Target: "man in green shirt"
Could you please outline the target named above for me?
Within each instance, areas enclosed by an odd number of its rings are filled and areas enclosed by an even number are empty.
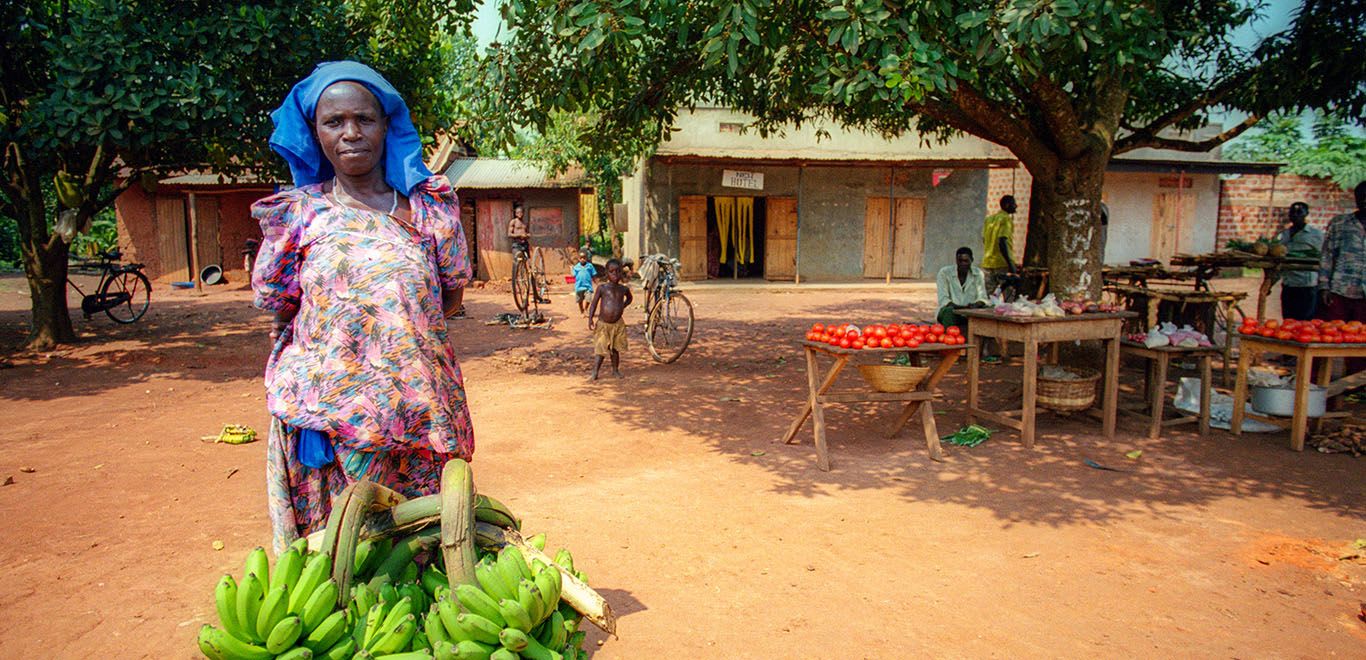
[[[1013,235],[1014,231],[1013,214],[1017,208],[1016,199],[1011,195],[1005,195],[1000,200],[1000,211],[986,217],[983,232],[984,255],[981,264],[985,277],[985,288],[988,293],[994,293],[1001,284],[1004,276],[1016,272],[1013,257]]]
[[[1281,307],[1283,319],[1310,320],[1315,316],[1317,298],[1317,270],[1307,271],[1286,271],[1281,278]],[[1289,207],[1285,227],[1277,237],[1279,242],[1285,246],[1289,255],[1318,257],[1324,240],[1323,231],[1306,225],[1309,208],[1305,202],[1299,201]]]
[[[967,328],[967,319],[957,314],[957,310],[983,308],[987,306],[987,298],[984,286],[984,275],[981,269],[972,264],[973,254],[969,247],[961,247],[956,251],[956,265],[945,266],[937,272],[937,294],[939,309],[937,321],[945,326],[956,325],[966,334]]]

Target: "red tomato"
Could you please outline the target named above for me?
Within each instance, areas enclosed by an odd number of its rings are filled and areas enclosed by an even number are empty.
[[[861,350],[865,348],[866,344],[862,339],[858,339],[852,342],[851,347],[856,350]]]
[[[905,347],[907,343],[906,339],[899,334],[891,340],[894,347]]]
[[[1258,334],[1263,337],[1273,337],[1277,331],[1275,327],[1267,326],[1269,327],[1264,327],[1259,330]]]
[[[1313,342],[1314,338],[1312,334],[1305,332],[1297,334],[1295,340],[1301,343],[1309,343]]]
[[[1239,333],[1246,335],[1253,334],[1257,334],[1257,327],[1254,325],[1245,325],[1239,329]]]
[[[878,326],[874,332],[874,336],[878,338],[885,338],[889,335],[884,327]]]
[[[886,337],[882,337],[880,340],[881,347],[886,348],[894,348],[894,343],[891,338]]]
[[[949,326],[946,330],[946,334],[954,336],[961,336],[962,334],[961,327],[954,325],[956,326]]]
[[[927,339],[928,343],[942,343],[943,337],[941,333],[936,332],[929,334]]]
[[[1320,327],[1326,322],[1322,319],[1316,319],[1309,321],[1314,327]]]
[[[1295,333],[1289,330],[1280,330],[1275,334],[1275,338],[1279,339],[1286,340],[1292,339],[1295,335]]]
[[[909,339],[914,336],[914,332],[911,328],[907,327],[902,327],[899,332],[899,336],[904,339]]]
[[[906,348],[918,348],[922,343],[919,338],[912,338],[906,342]]]
[[[930,332],[933,334],[938,334],[942,335],[944,332],[944,326],[938,323],[934,323],[930,328]]]
[[[824,325],[820,323],[816,323],[811,327],[812,332],[822,332],[824,329]]]
[[[852,344],[851,340],[847,338],[842,339],[838,342],[838,346],[842,348],[850,348]]]
[[[851,341],[861,336],[859,332],[855,330],[850,330],[845,333],[844,337]]]
[[[890,337],[892,334],[899,334],[902,327],[898,324],[893,323],[886,326],[886,331]]]

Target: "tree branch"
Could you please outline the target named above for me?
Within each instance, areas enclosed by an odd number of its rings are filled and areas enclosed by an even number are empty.
[[[1063,158],[1070,159],[1081,155],[1085,148],[1085,142],[1077,112],[1068,94],[1045,75],[1038,75],[1029,85],[1029,92],[1042,116],[1054,142]]]
[[[1134,136],[1139,139],[1154,138],[1163,130],[1189,118],[1200,110],[1217,104],[1247,82],[1257,69],[1248,69],[1223,81],[1185,104],[1172,109],[1149,122],[1144,127],[1134,130]]]
[[[1043,143],[1029,126],[1008,112],[1002,110],[998,105],[964,82],[959,81],[945,105],[951,105],[967,119],[980,128],[976,131],[968,131],[980,137],[999,143],[1007,148],[1030,168],[1039,167],[1050,167],[1056,164],[1057,156]],[[913,107],[928,107],[923,102]]]
[[[1116,155],[1137,149],[1148,147],[1188,152],[1206,152],[1236,137],[1257,123],[1262,117],[1257,114],[1253,114],[1237,125],[1209,139],[1198,141],[1164,138],[1139,134],[1130,135],[1116,142],[1112,155]]]

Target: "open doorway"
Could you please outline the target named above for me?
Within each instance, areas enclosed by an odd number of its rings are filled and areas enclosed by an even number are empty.
[[[733,279],[762,277],[764,273],[766,202],[764,197],[730,196],[708,196],[707,201],[707,278],[712,279]]]

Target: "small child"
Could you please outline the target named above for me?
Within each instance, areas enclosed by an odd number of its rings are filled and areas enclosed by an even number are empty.
[[[588,251],[584,250],[579,252],[579,261],[571,269],[574,280],[576,302],[580,308],[581,316],[585,314],[589,300],[587,296],[593,292],[593,279],[596,269],[589,261]]]
[[[612,258],[605,265],[607,282],[596,288],[588,314],[589,328],[594,334],[595,361],[590,380],[597,380],[605,357],[610,356],[614,374],[618,379],[623,377],[620,370],[620,352],[627,349],[627,331],[622,317],[626,308],[633,302],[633,296],[629,288],[621,283],[621,261]]]

